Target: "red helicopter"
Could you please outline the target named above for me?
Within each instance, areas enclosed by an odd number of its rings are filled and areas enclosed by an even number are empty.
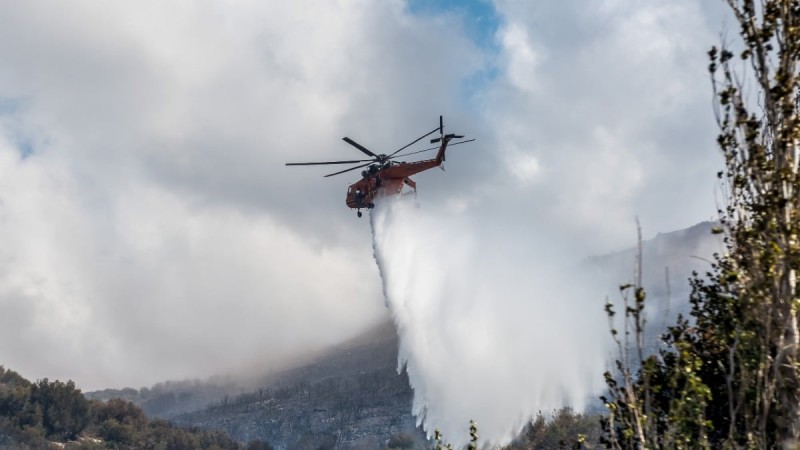
[[[362,217],[361,209],[370,209],[375,207],[374,201],[376,197],[401,194],[403,186],[409,186],[416,196],[416,183],[408,177],[412,175],[441,165],[445,160],[446,147],[474,141],[475,139],[466,140],[449,144],[452,139],[461,139],[465,136],[453,134],[444,134],[443,117],[440,115],[440,123],[438,127],[388,155],[384,154],[376,154],[349,138],[344,136],[343,140],[373,159],[318,162],[287,163],[286,166],[320,165],[351,164],[360,164],[354,167],[326,175],[328,177],[367,167],[361,172],[362,178],[348,187],[346,202],[347,206],[357,210],[358,217]],[[429,140],[432,144],[440,142],[440,146],[402,154],[398,153],[432,134],[439,130],[440,137]],[[413,162],[394,161],[393,159],[438,149],[438,153],[435,158]]]

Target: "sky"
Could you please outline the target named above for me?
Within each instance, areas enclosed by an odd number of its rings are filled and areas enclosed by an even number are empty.
[[[717,151],[706,52],[729,23],[721,4],[688,0],[581,0],[572,2],[387,0],[217,1],[0,1],[0,237],[0,364],[30,378],[71,379],[86,390],[276,368],[303,353],[338,343],[389,317],[372,248],[369,223],[344,206],[345,191],[358,175],[323,178],[326,168],[284,166],[286,162],[363,157],[340,139],[347,135],[378,153],[389,153],[435,127],[441,113],[446,129],[478,140],[449,151],[445,172],[434,170],[416,176],[421,207],[468,222],[473,234],[500,229],[511,238],[499,251],[523,270],[539,253],[574,260],[631,246],[635,241],[635,216],[640,218],[646,238],[715,217],[715,177],[722,163]]]

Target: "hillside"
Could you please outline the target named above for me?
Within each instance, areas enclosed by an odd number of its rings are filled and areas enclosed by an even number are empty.
[[[220,431],[179,428],[163,420],[147,418],[141,409],[129,402],[119,399],[103,402],[86,399],[72,381],[64,382],[45,379],[32,382],[13,371],[0,366],[0,449],[14,450],[63,448],[80,449],[117,449],[121,448],[189,450],[207,449],[212,450],[272,450],[272,446],[260,441],[251,441],[246,446]]]
[[[702,275],[708,271],[714,254],[724,250],[720,236],[710,233],[715,222],[702,222],[686,229],[665,233],[659,233],[654,238],[644,241],[642,247],[642,283],[647,293],[648,301],[646,309],[649,317],[658,317],[662,322],[682,312],[687,311],[688,297],[690,290],[689,279],[695,271]],[[590,257],[582,264],[582,268],[603,285],[609,286],[607,292],[612,300],[618,297],[617,288],[621,284],[633,282],[636,270],[637,249],[633,247],[625,250],[606,255]]]
[[[392,322],[384,322],[356,338],[336,346],[305,364],[281,372],[243,381],[213,379],[206,382],[197,381],[167,382],[140,390],[130,389],[97,391],[85,394],[90,398],[101,400],[120,397],[140,405],[149,416],[166,418],[179,425],[225,430],[237,439],[244,441],[259,439],[272,443],[277,449],[332,448],[384,448],[391,437],[402,434],[411,435],[420,444],[425,440],[410,413],[413,394],[406,375],[397,373],[398,339]]]
[[[262,388],[233,397],[227,397],[203,410],[179,415],[173,418],[176,423],[211,428],[221,428],[241,439],[262,439],[271,443],[277,448],[317,448],[323,446],[372,449],[384,447],[392,435],[403,433],[416,435],[420,444],[424,438],[416,429],[414,420],[410,413],[412,394],[406,375],[397,373],[397,339],[393,325],[387,322],[356,339],[339,346],[326,355],[311,363],[265,379]]]

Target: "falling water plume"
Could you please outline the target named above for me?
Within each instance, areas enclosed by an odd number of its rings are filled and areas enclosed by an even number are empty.
[[[412,412],[429,435],[437,427],[449,442],[459,446],[467,443],[469,422],[474,418],[478,424],[483,445],[502,445],[507,444],[538,411],[548,413],[567,404],[580,411],[588,399],[599,390],[605,358],[605,323],[602,314],[602,299],[595,293],[582,293],[577,272],[564,269],[551,255],[538,254],[533,247],[521,253],[518,245],[534,245],[535,239],[521,242],[505,233],[502,224],[488,225],[463,214],[457,215],[415,208],[413,203],[402,199],[388,199],[374,209],[371,215],[374,254],[382,280],[385,299],[397,329],[400,342],[398,370],[406,369],[414,392]]]

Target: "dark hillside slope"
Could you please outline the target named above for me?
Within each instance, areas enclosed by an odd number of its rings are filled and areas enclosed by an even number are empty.
[[[312,363],[263,379],[263,387],[248,393],[226,398],[204,410],[177,416],[173,420],[180,424],[223,429],[242,440],[262,439],[271,443],[278,449],[327,448],[356,448],[373,449],[385,447],[391,436],[402,433],[412,435],[421,443],[423,438],[410,414],[412,395],[406,374],[397,374],[397,338],[393,324],[386,322],[353,341],[341,345]]]

